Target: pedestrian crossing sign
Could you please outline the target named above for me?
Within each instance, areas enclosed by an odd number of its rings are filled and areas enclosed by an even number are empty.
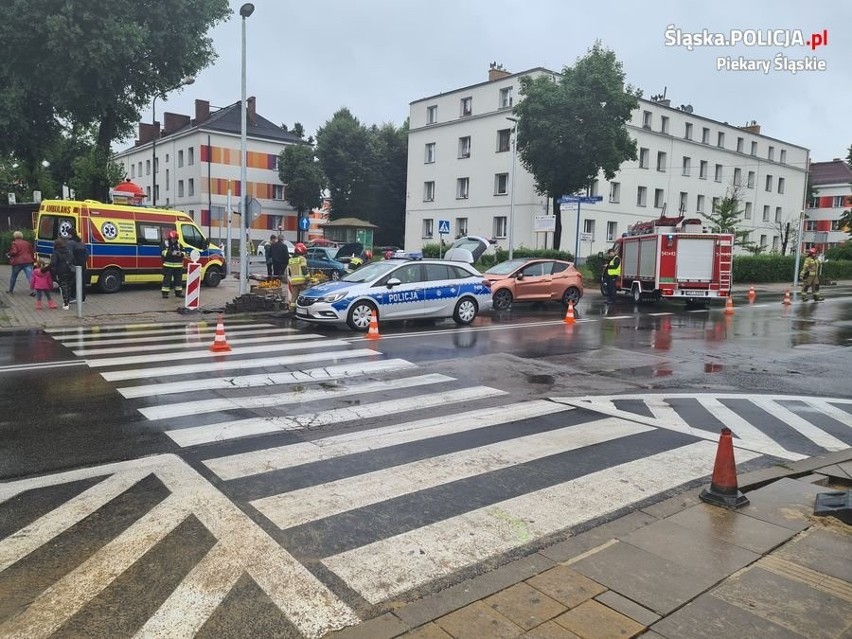
[[[450,233],[450,224],[449,220],[439,220],[438,228],[438,232],[442,235]]]

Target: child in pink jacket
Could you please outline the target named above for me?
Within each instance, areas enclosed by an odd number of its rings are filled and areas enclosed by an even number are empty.
[[[39,268],[35,268],[33,271],[31,284],[36,294],[36,310],[42,310],[42,294],[46,297],[49,309],[56,309],[57,305],[51,298],[51,292],[54,286],[51,270],[45,270],[48,264],[42,257],[39,261]]]

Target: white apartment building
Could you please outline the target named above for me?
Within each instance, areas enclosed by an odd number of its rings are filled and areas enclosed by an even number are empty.
[[[180,210],[190,214],[206,235],[217,243],[227,237],[227,209],[229,188],[231,193],[231,211],[238,212],[241,193],[240,168],[241,109],[239,102],[212,112],[208,101],[195,99],[195,117],[168,112],[164,114],[162,131],[159,122],[139,124],[139,138],[132,147],[115,155],[113,159],[124,167],[125,176],[145,190],[148,204]],[[297,137],[257,114],[255,97],[246,99],[247,109],[247,193],[260,203],[260,212],[249,220],[249,239],[255,242],[268,239],[271,232],[281,230],[287,239],[296,242],[298,221],[296,211],[284,200],[285,188],[278,177],[278,156],[285,146],[299,142]],[[231,216],[233,241],[239,240],[239,214]]]
[[[626,162],[611,182],[599,177],[586,194],[603,196],[601,203],[580,205],[580,259],[604,250],[632,224],[679,212],[692,216],[711,213],[713,204],[737,185],[743,199],[745,227],[751,230],[750,240],[771,250],[780,248],[781,225],[788,220],[797,220],[803,205],[808,149],[762,135],[756,122],[740,128],[694,114],[691,106],[672,107],[668,99],[642,100],[626,126],[637,143],[638,161]],[[546,248],[553,246],[552,234],[535,233],[535,217],[552,215],[552,203],[535,191],[533,177],[514,156],[512,108],[519,98],[521,76],[557,75],[543,67],[512,74],[492,65],[488,81],[411,102],[405,235],[405,248],[412,251],[439,240],[439,220],[451,222],[447,243],[466,234],[495,238],[499,247],[507,248],[511,234],[514,247]],[[577,206],[562,205],[562,249],[573,253],[577,236]],[[515,177],[513,215],[512,210],[513,164]]]

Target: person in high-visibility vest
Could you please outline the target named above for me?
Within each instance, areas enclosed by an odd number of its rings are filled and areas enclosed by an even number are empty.
[[[608,250],[608,261],[604,270],[604,283],[609,304],[614,304],[616,300],[616,290],[615,281],[620,274],[621,270],[621,261],[615,249],[613,248]]]
[[[817,252],[816,248],[812,247],[808,251],[800,273],[801,285],[801,301],[809,301],[808,291],[809,287],[813,292],[813,297],[816,302],[823,301],[823,297],[820,294],[820,284],[819,277],[821,268],[821,264],[817,258]]]
[[[295,244],[294,249],[294,254],[289,260],[287,266],[287,274],[290,296],[290,309],[295,310],[298,296],[300,292],[306,288],[307,284],[308,267],[305,255],[307,250],[305,244],[300,242]]]
[[[161,287],[161,292],[164,299],[168,299],[170,290],[173,286],[176,297],[183,297],[183,284],[182,286],[184,254],[179,244],[177,232],[173,230],[168,233],[168,238],[161,251],[163,263],[163,279]]]

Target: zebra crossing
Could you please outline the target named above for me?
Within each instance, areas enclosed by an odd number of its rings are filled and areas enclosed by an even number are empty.
[[[852,400],[806,397],[684,393],[521,399],[502,389],[467,382],[382,353],[380,343],[334,338],[249,322],[228,324],[232,352],[224,356],[208,352],[215,326],[181,324],[57,330],[51,333],[136,408],[143,419],[163,430],[178,452],[87,469],[0,484],[0,516],[53,489],[63,494],[0,540],[0,593],[11,592],[10,605],[0,605],[0,636],[44,637],[81,627],[127,588],[126,579],[182,540],[196,550],[168,583],[145,592],[148,610],[127,635],[138,637],[192,637],[207,626],[241,579],[250,578],[302,637],[317,637],[357,622],[368,607],[416,595],[435,584],[459,579],[481,564],[709,476],[721,423],[734,430],[738,464],[766,457],[786,461],[852,446]],[[51,573],[44,549],[68,543],[82,535],[81,559],[41,588],[19,579],[22,571]],[[122,498],[131,521],[102,541],[84,525]],[[158,498],[140,499],[141,487]]]

